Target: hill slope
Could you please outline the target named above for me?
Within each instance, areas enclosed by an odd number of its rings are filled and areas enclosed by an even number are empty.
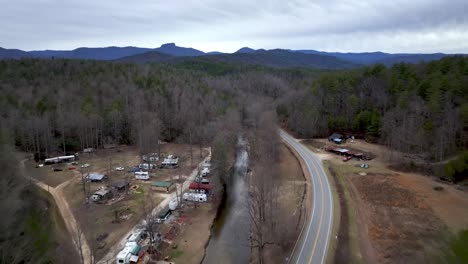
[[[58,58],[79,59],[109,60],[114,60],[119,58],[138,54],[146,52],[152,49],[133,47],[105,47],[101,48],[79,48],[69,51],[51,50],[37,51],[33,51],[27,52],[34,57],[43,58],[49,58],[54,57]]]
[[[117,59],[116,61],[120,62],[131,63],[156,63],[165,62],[175,57],[173,56],[155,51],[149,51],[147,52],[135,55],[125,57]]]
[[[19,59],[24,58],[31,57],[31,55],[24,51],[16,49],[5,49],[0,47],[0,59]]]
[[[223,54],[197,57],[201,59],[215,62],[234,63],[254,64],[279,68],[296,67],[324,68],[331,69],[339,69],[356,67],[357,65],[352,63],[340,60],[331,56],[327,56],[314,54],[303,54],[292,52],[285,50],[262,50],[248,53]]]

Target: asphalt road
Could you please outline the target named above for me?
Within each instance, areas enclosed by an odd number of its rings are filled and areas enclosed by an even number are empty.
[[[330,239],[333,220],[333,201],[329,182],[320,160],[315,154],[306,147],[300,143],[293,137],[281,130],[280,134],[283,140],[294,149],[302,158],[311,178],[310,180],[311,184],[309,193],[312,197],[312,209],[310,212],[309,218],[303,229],[302,234],[294,250],[291,263],[303,264],[304,263],[322,264],[326,261],[327,251]]]

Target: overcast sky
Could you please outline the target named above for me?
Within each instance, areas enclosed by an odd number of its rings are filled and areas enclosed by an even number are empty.
[[[232,52],[244,46],[269,49],[275,48],[310,49],[329,51],[346,51],[425,52],[468,53],[468,0],[392,0],[388,1],[372,0],[363,1],[351,0],[342,1],[330,0],[234,0],[225,1],[215,0],[173,0],[167,1],[147,0],[0,0],[0,47],[28,50],[41,49],[73,49],[78,47],[133,46],[154,48],[168,42],[174,42],[179,46],[192,47],[205,51],[213,51]]]

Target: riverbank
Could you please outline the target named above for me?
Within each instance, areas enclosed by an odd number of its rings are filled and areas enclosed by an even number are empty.
[[[271,233],[275,234],[271,237],[274,243],[265,245],[265,259],[269,259],[268,263],[283,263],[288,262],[304,222],[306,218],[306,214],[305,210],[310,202],[307,198],[306,194],[307,192],[306,188],[307,182],[305,178],[299,161],[291,150],[284,144],[280,144],[280,158],[279,167],[280,173],[278,193],[279,198],[277,202],[278,209],[277,212],[277,228]],[[252,257],[251,263],[256,263],[256,258]]]
[[[168,257],[171,262],[178,263],[201,263],[205,255],[205,248],[209,241],[211,234],[211,230],[215,217],[216,217],[217,207],[214,203],[205,203],[201,204],[197,204],[196,209],[194,204],[190,204],[180,211],[180,215],[179,220],[170,225],[176,235],[173,239],[171,244],[165,245],[162,252],[164,258]]]
[[[190,264],[192,263],[196,264],[201,263],[204,259],[206,254],[206,250],[212,236],[213,228],[223,202],[223,196],[225,192],[223,184],[219,178],[213,175],[209,178],[212,185],[216,187],[212,190],[207,203],[192,203],[188,202],[184,203],[184,207],[177,212],[178,219],[164,229],[171,230],[175,237],[169,238],[172,242],[170,244],[164,243],[161,249],[162,257],[167,259],[174,263]]]

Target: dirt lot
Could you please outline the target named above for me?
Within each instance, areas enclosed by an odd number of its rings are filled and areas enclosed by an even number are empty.
[[[180,175],[189,174],[200,160],[198,149],[194,147],[194,156],[193,167],[190,160],[190,145],[164,144],[161,149],[162,153],[179,155],[179,169],[158,169],[151,171],[151,181],[139,181],[134,179],[133,174],[127,172],[127,168],[140,164],[140,157],[135,149],[131,147],[119,147],[119,152],[115,149],[101,150],[91,154],[81,154],[78,167],[86,163],[90,164],[89,168],[79,168],[80,172],[98,172],[106,174],[109,178],[103,182],[97,183],[87,183],[91,194],[100,187],[109,185],[114,181],[126,179],[130,181],[130,186],[137,186],[137,190],[126,195],[125,191],[115,192],[112,200],[99,204],[90,201],[86,203],[82,180],[79,173],[65,186],[63,193],[86,236],[89,245],[94,251],[95,258],[100,259],[106,254],[110,247],[116,243],[135,225],[142,219],[143,211],[142,202],[148,194],[152,193],[153,201],[155,205],[162,201],[165,195],[150,190],[150,184],[152,180],[167,181],[176,178],[183,183],[183,177],[173,177]],[[116,171],[115,167],[124,167],[126,171]],[[203,151],[205,157],[208,151]]]
[[[345,243],[353,250],[358,250],[360,254],[349,256],[352,262],[371,263],[427,263],[433,261],[432,257],[441,254],[438,250],[449,232],[455,232],[468,227],[468,193],[459,190],[452,185],[443,184],[437,181],[432,177],[411,173],[397,172],[388,168],[389,163],[395,160],[388,158],[387,148],[357,140],[351,145],[355,149],[375,154],[375,159],[364,162],[370,165],[369,169],[357,168],[365,161],[351,160],[343,163],[340,156],[329,154],[320,149],[327,140],[319,140],[309,144],[311,149],[322,154],[321,157],[330,160],[330,166],[349,193],[348,195],[341,195],[340,199],[346,199],[348,216],[347,232],[349,236],[340,239],[350,239]],[[435,186],[440,186],[444,189],[440,191],[435,190]],[[352,148],[345,145],[339,145],[348,148]]]
[[[274,241],[282,241],[277,245],[267,245],[265,251],[265,256],[268,256],[269,263],[284,263],[285,259],[289,258],[291,254],[301,230],[305,217],[305,203],[311,203],[307,201],[306,190],[306,181],[301,167],[299,162],[289,148],[282,143],[280,149],[281,158],[279,166],[281,173],[281,185],[278,196],[280,197],[278,212],[282,213],[278,217],[278,224],[277,237]]]

